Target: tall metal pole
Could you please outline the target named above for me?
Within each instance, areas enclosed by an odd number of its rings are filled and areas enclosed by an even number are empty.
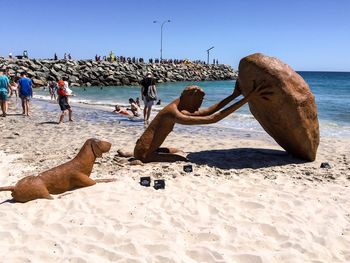
[[[165,23],[167,23],[171,22],[170,20],[166,20],[162,22],[161,27],[161,38],[160,42],[161,40],[160,53],[160,63],[162,60],[162,49],[163,51],[162,46],[163,31],[163,27]],[[159,23],[159,21],[153,21],[153,23]]]
[[[207,50],[207,63],[209,66],[209,55],[210,49],[211,51],[214,47],[215,46],[212,47],[208,49]]]

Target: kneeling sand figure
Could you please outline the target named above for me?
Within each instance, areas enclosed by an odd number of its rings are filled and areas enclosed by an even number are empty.
[[[41,198],[44,199],[54,199],[50,194],[60,194],[73,189],[83,187],[91,186],[99,182],[109,182],[116,181],[113,179],[96,179],[94,180],[89,177],[90,175],[96,158],[102,157],[102,154],[108,152],[112,145],[108,142],[95,139],[88,139],[83,146],[75,158],[70,161],[42,173],[37,176],[27,176],[18,181],[15,186],[0,187],[0,191],[12,191],[12,195],[15,201],[20,202],[25,202]]]
[[[217,122],[224,118],[242,106],[252,97],[259,94],[268,96],[269,92],[264,92],[265,87],[262,86],[256,87],[244,98],[223,110],[219,111],[242,93],[237,84],[234,92],[229,96],[218,103],[211,106],[205,109],[199,109],[202,103],[205,94],[203,90],[197,86],[189,86],[185,88],[180,97],[163,108],[155,117],[136,143],[133,154],[122,150],[118,150],[119,155],[123,157],[134,157],[144,163],[151,162],[164,162],[187,161],[185,157],[175,154],[180,151],[175,148],[159,148],[173,128],[176,123],[187,125],[209,124]]]

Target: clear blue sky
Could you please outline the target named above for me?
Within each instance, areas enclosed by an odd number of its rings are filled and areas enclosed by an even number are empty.
[[[243,0],[239,1],[219,0],[180,0],[168,1],[146,0],[128,0],[122,1],[114,0],[63,0],[59,1],[49,0],[0,0],[0,56],[8,56],[9,52],[20,54],[27,49],[30,57],[51,58],[55,52],[61,57],[66,52],[70,52],[74,58],[92,58],[97,54],[104,55],[113,50],[116,55],[143,57],[160,57],[160,24],[153,24],[153,20],[163,21],[168,19],[172,20],[163,27],[163,58],[184,58],[206,60],[206,49],[212,46],[216,47],[210,53],[211,60],[216,57],[220,63],[230,64],[236,69],[241,58],[254,52],[261,52],[271,56],[276,56],[297,70],[313,70],[350,71],[350,0]]]

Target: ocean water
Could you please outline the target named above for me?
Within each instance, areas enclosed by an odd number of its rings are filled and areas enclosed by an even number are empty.
[[[309,85],[315,97],[318,110],[318,115],[320,126],[321,136],[332,137],[350,137],[350,73],[346,72],[298,72],[305,80]],[[72,88],[76,96],[70,98],[71,102],[102,110],[100,114],[93,114],[88,118],[104,119],[105,121],[118,119],[122,121],[130,121],[126,118],[111,113],[116,104],[127,106],[129,98],[133,98],[140,97],[140,87],[136,86],[119,86],[117,87],[76,87]],[[232,93],[236,81],[205,81],[203,82],[182,82],[158,84],[157,87],[158,95],[162,102],[160,106],[155,106],[152,114],[155,114],[164,106],[179,96],[184,88],[189,85],[198,85],[205,91],[206,95],[203,102],[203,107],[209,106],[219,101]],[[247,105],[243,107],[216,124],[209,125],[211,127],[249,131],[254,131],[263,132],[260,125],[251,114]],[[48,89],[35,89],[34,96],[42,100],[49,100]],[[194,129],[205,129],[209,126],[199,126]],[[59,111],[58,104],[56,109]]]

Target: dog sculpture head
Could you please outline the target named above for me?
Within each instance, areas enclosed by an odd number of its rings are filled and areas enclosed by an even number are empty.
[[[102,157],[102,154],[109,151],[111,147],[111,143],[104,141],[92,138],[87,141],[88,142],[91,144],[92,150],[96,158],[98,158]]]

